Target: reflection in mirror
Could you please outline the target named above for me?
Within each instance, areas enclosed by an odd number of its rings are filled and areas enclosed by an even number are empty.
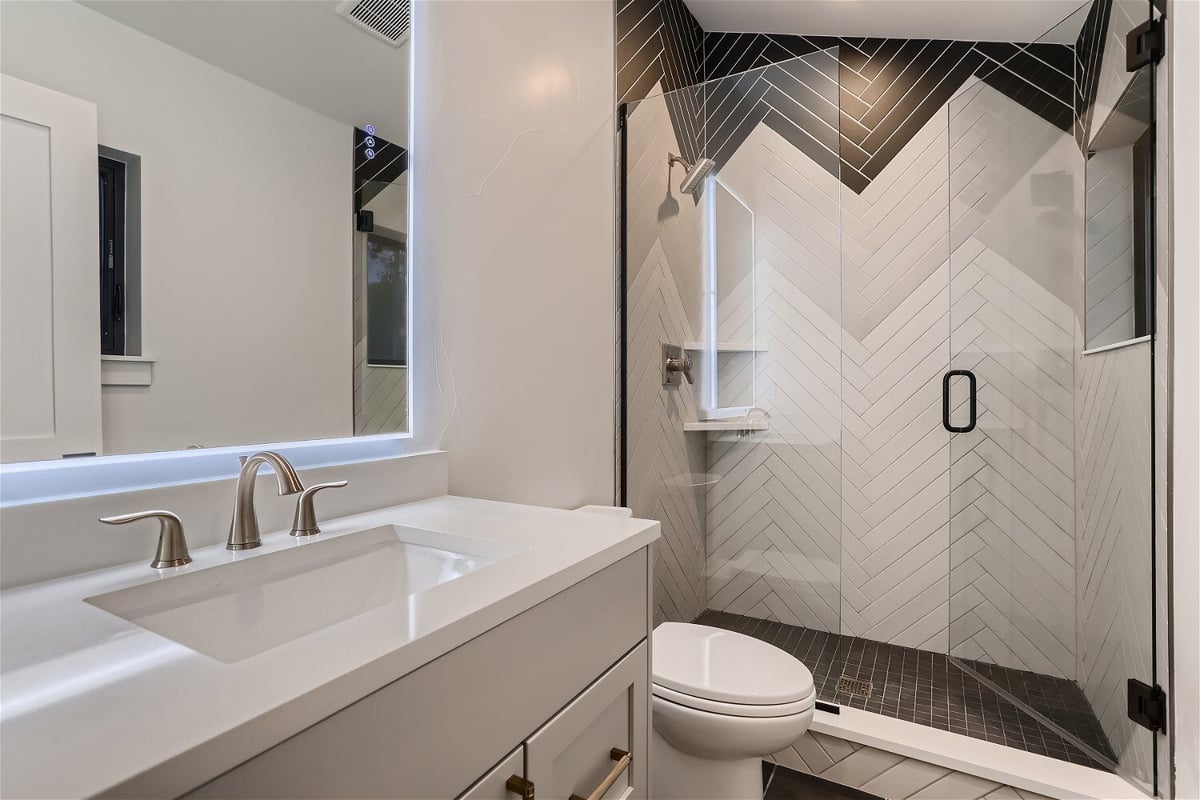
[[[1091,141],[1086,168],[1087,193],[1086,200],[1085,304],[1085,337],[1087,350],[1106,347],[1150,335],[1151,315],[1149,214],[1151,185],[1149,170],[1152,144],[1150,124],[1149,67],[1141,68],[1127,87],[1121,98]]]
[[[354,434],[369,435],[406,430],[407,419],[408,356],[407,341],[408,294],[407,275],[407,223],[408,217],[407,150],[361,129],[357,131],[355,204],[356,216],[354,251]]]
[[[4,462],[409,432],[410,369],[408,79],[410,66],[408,0],[345,3],[334,0],[144,0],[0,2],[2,240],[0,457]]]

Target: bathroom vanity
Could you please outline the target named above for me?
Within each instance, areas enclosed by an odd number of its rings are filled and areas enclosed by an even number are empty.
[[[386,798],[646,797],[651,544],[659,532],[654,522],[444,496],[324,522],[321,535],[298,540],[284,531],[263,535],[263,547],[235,553],[219,545],[194,550],[191,565],[159,573],[140,562],[5,591],[2,743],[6,762],[0,792],[11,797]]]

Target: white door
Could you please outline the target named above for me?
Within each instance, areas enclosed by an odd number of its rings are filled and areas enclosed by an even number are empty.
[[[8,462],[50,459],[69,454],[101,452],[99,325],[97,118],[95,105],[3,74],[0,78],[0,460]]]

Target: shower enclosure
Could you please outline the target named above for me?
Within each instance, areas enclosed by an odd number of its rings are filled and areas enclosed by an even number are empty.
[[[1153,260],[1136,218],[1152,212],[1131,187],[1139,152],[1130,146],[1153,127],[1147,68],[1115,89],[1096,73],[1109,29],[1148,5],[1090,3],[1067,21],[1075,46],[1052,32],[1044,42],[1020,44],[707,35],[704,82],[625,105],[621,116],[623,333],[622,502],[664,526],[656,567],[655,620],[694,620],[758,635],[798,655],[813,672],[822,699],[1121,774],[1149,792],[1155,784],[1155,734],[1127,716],[1127,679],[1154,686],[1152,413],[1152,328]],[[693,194],[679,191],[687,170],[668,159],[717,162]],[[668,355],[691,355],[689,381],[664,366]]]

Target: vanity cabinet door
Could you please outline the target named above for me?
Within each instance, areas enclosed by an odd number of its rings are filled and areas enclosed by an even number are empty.
[[[510,778],[524,778],[524,746],[519,746],[508,755],[494,768],[463,793],[458,800],[520,800],[521,794],[509,790],[508,785]]]
[[[526,741],[527,777],[534,785],[538,800],[565,800],[574,795],[587,799],[606,783],[612,784],[601,796],[607,800],[630,800],[647,798],[648,709],[648,645],[644,641]]]

